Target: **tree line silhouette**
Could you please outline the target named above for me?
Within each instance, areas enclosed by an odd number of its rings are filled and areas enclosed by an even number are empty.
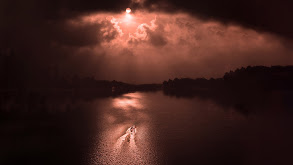
[[[194,79],[186,78],[182,78],[180,79],[176,78],[173,80],[164,81],[163,84],[164,89],[169,90],[175,89],[186,90],[190,92],[195,91],[216,89],[235,90],[239,91],[240,90],[293,90],[292,82],[293,84],[293,66],[275,66],[269,67],[261,66],[257,66],[253,67],[249,66],[248,67],[239,69],[225,73],[225,75],[221,78],[214,79],[214,78],[209,79],[201,78]]]
[[[41,66],[38,70],[28,67],[29,64],[23,63],[21,57],[15,55],[14,51],[10,50],[1,52],[0,61],[0,108],[2,109],[9,104],[14,105],[20,105],[22,101],[24,104],[36,102],[40,103],[45,102],[51,98],[65,98],[69,97],[74,98],[89,99],[93,99],[97,97],[112,97],[131,92],[141,91],[145,92],[162,90],[165,95],[180,97],[198,97],[212,99],[225,106],[233,106],[239,109],[249,109],[249,105],[265,105],[266,103],[274,93],[281,93],[282,100],[286,102],[291,102],[293,90],[293,66],[273,66],[269,67],[263,66],[252,66],[244,67],[225,73],[222,78],[198,78],[194,79],[188,78],[176,78],[172,80],[165,81],[161,84],[130,84],[117,81],[98,80],[94,77],[66,76],[59,73],[58,65],[46,66]]]
[[[222,78],[212,79],[199,78],[195,79],[185,78],[163,81],[163,90],[165,95],[180,97],[198,97],[207,99],[211,99],[224,106],[231,106],[245,113],[251,112],[254,109],[264,109],[264,105],[269,110],[270,103],[280,99],[282,105],[284,105],[283,109],[292,109],[293,107],[292,101],[293,97],[293,66],[273,66],[269,67],[263,66],[255,66],[253,67],[249,66],[245,68],[243,67],[234,71],[227,72]]]

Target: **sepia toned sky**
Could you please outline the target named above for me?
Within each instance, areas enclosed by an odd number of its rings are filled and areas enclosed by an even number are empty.
[[[168,79],[186,77],[194,78],[201,77],[221,77],[226,72],[241,67],[245,67],[249,65],[293,65],[293,26],[290,18],[293,14],[288,5],[292,5],[290,1],[279,2],[275,1],[228,1],[222,2],[208,0],[204,2],[198,1],[189,2],[184,0],[180,1],[170,0],[152,1],[148,0],[116,1],[111,0],[106,2],[92,1],[42,1],[30,0],[25,2],[19,1],[2,1],[0,17],[2,21],[0,28],[0,49],[12,48],[22,61],[32,68],[37,68],[43,66],[58,66],[61,73],[66,76],[78,75],[83,76],[93,76],[97,79],[115,80],[133,83],[158,83]],[[129,15],[124,10],[130,6],[132,11]]]

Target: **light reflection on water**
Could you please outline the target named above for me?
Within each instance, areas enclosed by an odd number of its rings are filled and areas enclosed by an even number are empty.
[[[262,103],[248,104],[239,109],[229,106],[224,102],[197,97],[191,98],[169,97],[160,92],[147,92],[145,93],[132,93],[113,98],[109,97],[92,99],[87,100],[74,98],[54,97],[42,98],[31,96],[28,103],[24,101],[18,102],[17,98],[3,98],[0,107],[4,112],[0,115],[0,130],[0,164],[23,164],[23,162],[36,162],[40,164],[117,164],[200,164],[212,165],[216,164],[235,165],[245,164],[250,165],[293,164],[292,156],[293,140],[292,130],[293,122],[292,106],[283,100],[292,99],[291,95],[284,97],[287,99],[277,99],[282,96],[273,94],[268,102]],[[130,127],[136,125],[136,131],[128,131]]]
[[[258,114],[259,113],[246,116],[232,107],[221,106],[212,100],[204,100],[200,98],[194,98],[190,99],[184,98],[167,97],[160,92],[157,93],[136,93],[126,94],[116,98],[109,98],[101,100],[99,104],[94,104],[97,108],[98,117],[97,122],[99,129],[93,145],[89,160],[89,164],[148,164],[152,165],[157,164],[224,164],[228,165],[241,164],[283,164],[278,162],[288,162],[291,158],[286,150],[293,147],[291,130],[292,122],[292,116],[285,117],[279,114],[281,117]],[[135,134],[127,130],[133,125],[137,126]]]
[[[140,93],[130,93],[122,96],[123,97],[115,98],[113,101],[113,107],[117,108],[118,109],[126,110],[135,109],[137,110],[142,109],[144,108],[141,102],[142,97]]]
[[[151,135],[151,124],[149,119],[149,115],[145,111],[143,100],[143,93],[129,93],[117,98],[112,99],[112,103],[105,112],[101,121],[99,121],[100,125],[102,126],[97,143],[97,147],[94,155],[93,156],[93,161],[97,164],[156,164],[155,155],[155,149],[153,145],[149,145],[153,143],[149,137],[147,137]],[[134,130],[130,130],[134,124],[136,128]]]

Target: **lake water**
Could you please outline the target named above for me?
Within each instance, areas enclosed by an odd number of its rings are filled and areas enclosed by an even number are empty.
[[[118,97],[99,98],[88,100],[76,100],[66,99],[55,101],[49,100],[46,104],[46,115],[39,115],[35,118],[28,115],[19,119],[3,120],[0,125],[1,137],[0,162],[11,164],[15,163],[30,164],[147,164],[155,165],[160,164],[224,164],[228,165],[271,164],[293,164],[292,156],[293,152],[292,132],[293,114],[285,109],[281,103],[269,103],[268,110],[256,111],[252,113],[244,113],[230,106],[219,105],[213,100],[197,98],[179,98],[167,96],[160,92],[140,93],[128,93]]]

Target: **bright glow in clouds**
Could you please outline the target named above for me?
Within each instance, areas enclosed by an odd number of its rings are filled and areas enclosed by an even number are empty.
[[[293,64],[293,55],[290,43],[279,37],[267,33],[263,33],[236,25],[232,24],[225,24],[215,21],[204,21],[184,13],[171,14],[163,13],[153,13],[142,11],[137,11],[131,14],[127,13],[116,14],[112,13],[95,13],[68,20],[65,24],[72,29],[77,29],[76,34],[80,34],[77,39],[85,43],[91,44],[72,47],[67,46],[61,42],[54,45],[67,50],[78,61],[84,61],[84,63],[78,63],[80,74],[87,74],[96,76],[100,79],[124,81],[134,83],[146,83],[161,82],[170,78],[191,77],[191,78],[204,77],[208,78],[213,77],[221,77],[226,72],[243,66],[254,65],[284,65]],[[133,103],[124,102],[126,106]],[[87,36],[92,37],[90,41]]]

